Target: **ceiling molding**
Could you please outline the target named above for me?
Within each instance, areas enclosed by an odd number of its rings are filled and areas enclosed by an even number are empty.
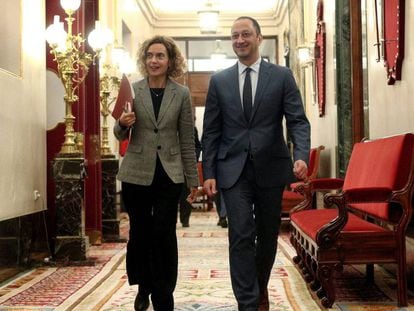
[[[153,5],[151,0],[136,0],[144,15],[149,23],[155,27],[158,22],[169,21],[174,21],[182,19],[186,19],[186,21],[198,20],[197,12],[175,12],[171,13],[163,12],[158,11]],[[287,1],[277,1],[273,9],[257,13],[254,13],[254,17],[258,19],[262,19],[271,18],[275,21],[279,19],[284,15],[287,8]],[[233,20],[238,17],[242,15],[246,15],[246,11],[237,11],[235,10],[231,12],[226,11],[226,12],[220,11],[220,19],[225,21],[229,20]]]
[[[136,0],[137,3],[143,15],[148,23],[154,30],[154,31],[164,29],[191,30],[196,33],[199,28],[199,20],[197,12],[176,12],[172,13],[158,12],[154,7],[151,0]],[[271,35],[274,29],[278,27],[284,22],[288,9],[287,1],[282,0],[280,1],[276,1],[275,6],[270,10],[254,14],[254,16],[260,23],[263,33]],[[240,16],[247,15],[246,11],[234,11],[230,12],[226,11],[221,11],[219,21],[219,30],[218,34],[223,34],[230,28],[234,21],[234,19]]]

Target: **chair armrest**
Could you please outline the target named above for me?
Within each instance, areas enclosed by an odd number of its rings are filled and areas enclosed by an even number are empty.
[[[309,182],[311,183],[312,190],[317,191],[330,190],[334,190],[341,189],[343,185],[344,181],[343,179],[339,178],[317,178]]]
[[[324,195],[324,202],[327,207],[334,205],[338,206],[338,216],[322,227],[318,232],[316,236],[316,241],[318,245],[322,248],[330,248],[335,241],[336,241],[337,237],[347,222],[348,218],[348,211],[346,207],[346,199],[345,195],[342,191],[341,193],[329,194]]]
[[[306,182],[297,182],[290,185],[293,191],[298,193],[304,196],[304,201],[291,210],[291,214],[303,210],[312,208],[312,202],[315,192],[322,191],[338,190],[342,188],[343,184],[343,179],[337,178],[315,178],[317,179],[310,180]]]
[[[290,184],[290,189],[291,187],[292,191],[299,192],[298,189],[302,189],[300,188],[305,184],[310,184],[312,189],[312,190],[316,191],[331,190],[341,189],[343,185],[344,180],[340,178],[315,178],[317,179],[310,180],[306,182],[301,181]]]
[[[292,192],[293,190],[295,193],[297,188],[305,183],[304,181],[300,181],[298,182],[292,183],[289,185]]]
[[[329,248],[335,241],[340,232],[348,221],[348,205],[357,203],[380,202],[387,202],[392,194],[392,190],[384,187],[377,187],[375,188],[367,188],[347,189],[346,191],[336,194],[329,193],[324,196],[324,206],[329,207],[336,204],[338,211],[338,216],[329,223],[322,227],[317,234],[316,241],[319,246],[323,248]]]

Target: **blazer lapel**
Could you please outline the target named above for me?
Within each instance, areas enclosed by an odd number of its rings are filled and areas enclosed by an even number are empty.
[[[153,123],[155,127],[157,124],[155,117],[155,115],[151,96],[149,87],[147,79],[144,79],[142,83],[139,86],[139,94],[137,94],[141,99],[145,110],[149,116],[150,119],[152,123]]]
[[[175,98],[176,91],[176,87],[174,83],[171,83],[169,79],[168,78],[162,101],[157,121],[158,125],[159,124],[163,118],[166,112],[168,111],[169,107],[173,101],[174,96]]]

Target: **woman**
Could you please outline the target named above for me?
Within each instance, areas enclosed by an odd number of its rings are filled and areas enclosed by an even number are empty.
[[[191,189],[189,201],[194,200],[197,192],[198,180],[195,153],[192,110],[189,90],[170,79],[183,75],[185,65],[184,60],[176,44],[170,37],[156,36],[145,41],[138,52],[138,67],[145,78],[133,84],[135,96],[132,111],[122,113],[114,128],[115,136],[122,141],[130,135],[130,142],[117,177],[122,183],[122,198],[129,216],[130,228],[126,258],[127,274],[130,285],[139,284],[139,290],[134,304],[135,310],[148,310],[150,295],[154,310],[173,310],[174,306],[173,292],[176,287],[178,259],[176,231],[177,207],[184,180]]]

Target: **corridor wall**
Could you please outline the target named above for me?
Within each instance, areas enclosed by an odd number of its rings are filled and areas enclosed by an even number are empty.
[[[0,11],[5,12],[13,12],[18,20],[17,27],[2,29],[2,46],[6,46],[8,51],[15,50],[20,53],[19,68],[18,72],[11,72],[4,68],[0,68],[0,144],[1,148],[0,157],[0,221],[34,213],[45,208],[44,199],[46,195],[46,137],[45,60],[44,17],[45,11],[44,0],[6,0],[0,2]],[[39,191],[41,197],[35,200],[34,194],[35,190]],[[16,36],[20,37],[18,41],[8,40]],[[0,59],[4,56],[0,51]],[[17,46],[12,45],[18,42]]]

